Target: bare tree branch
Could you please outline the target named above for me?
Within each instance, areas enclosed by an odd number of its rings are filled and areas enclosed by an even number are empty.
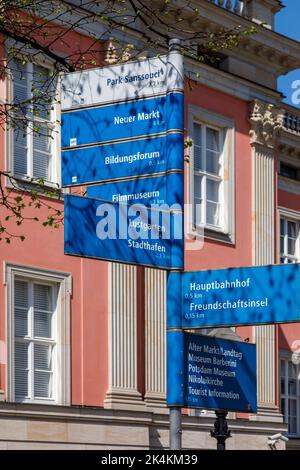
[[[199,12],[189,0],[182,7],[177,0],[156,1],[132,0],[0,0],[0,43],[6,50],[6,56],[0,63],[0,75],[2,80],[19,77],[21,82],[27,80],[25,68],[28,63],[34,64],[41,55],[45,62],[48,58],[53,64],[53,73],[35,78],[27,95],[20,100],[14,98],[0,103],[0,131],[19,132],[20,138],[25,138],[29,131],[37,135],[53,138],[53,122],[49,128],[41,117],[46,115],[59,98],[55,93],[56,84],[60,71],[69,72],[79,69],[100,66],[107,49],[108,39],[113,38],[118,45],[120,59],[129,49],[132,57],[148,48],[158,53],[166,49],[170,38],[178,37],[182,39],[182,53],[198,61],[215,61],[219,51],[236,46],[241,35],[254,32],[253,27],[246,31],[236,28],[229,30],[220,27],[217,31],[195,31],[191,24],[198,18]],[[49,188],[41,178],[18,179],[5,168],[0,168],[0,240],[5,240],[8,244],[13,238],[25,239],[18,229],[25,221],[41,222],[44,226],[59,227],[63,222],[63,214],[57,203],[63,196],[60,187]],[[135,45],[119,39],[123,37],[135,37]],[[42,220],[38,214],[38,209],[45,209],[47,215]],[[78,38],[74,43],[74,34]],[[85,37],[85,42],[78,39]],[[32,215],[32,208],[37,212]]]

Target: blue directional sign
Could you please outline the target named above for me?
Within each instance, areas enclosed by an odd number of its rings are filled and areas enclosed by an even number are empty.
[[[183,269],[183,225],[182,214],[150,209],[140,205],[115,204],[85,197],[68,195],[64,197],[65,205],[65,239],[64,252],[67,254],[100,259],[168,269]]]
[[[68,186],[108,181],[123,178],[130,178],[138,176],[162,173],[171,170],[177,170],[182,171],[184,163],[183,154],[183,144],[182,135],[177,133],[153,138],[148,138],[140,140],[133,140],[115,144],[101,145],[89,147],[76,148],[62,152],[62,180],[63,186]]]
[[[300,321],[300,264],[286,264],[257,267],[247,267],[195,272],[171,273],[168,277],[167,297],[168,327],[199,328],[214,326],[268,324]]]
[[[184,160],[184,107],[183,84],[183,66],[181,54],[174,52],[163,58],[135,62],[130,65],[106,67],[97,71],[87,71],[68,75],[63,81],[62,112],[62,186],[68,186],[107,182],[111,180],[124,179],[173,171],[182,171]],[[96,87],[94,80],[98,74],[102,78]]]
[[[65,197],[65,253],[80,256],[169,269],[183,269],[184,247],[183,243],[184,167],[184,74],[182,57],[176,48],[166,56],[66,74],[62,83],[62,186],[67,187],[87,185],[87,199],[70,195]]]
[[[139,101],[130,101],[109,105],[88,108],[84,108],[74,111],[64,112],[62,116],[62,147],[63,149],[97,144],[107,142],[126,140],[138,137],[151,135],[165,132],[169,130],[175,130],[182,131],[183,127],[183,93],[171,93],[167,95]]]
[[[256,345],[236,341],[232,341],[186,333],[182,331],[171,331],[167,331],[167,406],[179,406],[255,413],[257,409],[256,355]]]
[[[178,205],[182,208],[183,194],[183,180],[184,176],[183,173],[170,173],[170,174],[148,178],[141,178],[123,181],[116,181],[104,184],[88,186],[87,193],[88,197],[100,199],[116,203],[136,204],[138,203],[147,206],[168,204],[169,206]]]

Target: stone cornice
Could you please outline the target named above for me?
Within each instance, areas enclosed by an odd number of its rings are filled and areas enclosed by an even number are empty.
[[[242,30],[255,26],[257,32],[243,40],[239,47],[232,49],[231,54],[237,55],[244,54],[245,43],[248,46],[247,55],[251,54],[251,61],[257,62],[257,53],[258,51],[262,60],[271,60],[273,69],[276,67],[276,73],[283,74],[300,66],[300,53],[299,42],[286,37],[249,19],[233,13],[206,0],[191,0],[188,4],[182,0],[177,0],[171,4],[177,6],[178,14],[168,15],[169,22],[172,23],[180,18],[180,23],[182,26],[182,30],[188,30],[190,34],[208,31],[217,32],[221,28],[232,29],[240,25]],[[157,10],[165,4],[164,0],[147,0]],[[189,33],[182,33],[182,37],[188,37]],[[185,12],[181,11],[185,6]]]
[[[217,69],[205,64],[200,64],[194,60],[189,58],[185,58],[185,72],[188,77],[195,81],[205,85],[211,88],[217,89],[247,101],[251,101],[256,98],[276,104],[280,102],[281,98],[281,93],[275,89],[271,89],[242,77],[237,76],[229,72],[223,70]]]
[[[185,10],[181,24],[189,30],[191,34],[211,31],[215,32],[221,29],[231,29],[239,25],[245,30],[254,25],[257,29],[257,33],[249,37],[242,38],[238,47],[224,51],[228,57],[228,63],[220,64],[220,68],[229,74],[234,75],[236,80],[243,79],[264,87],[267,93],[276,88],[276,78],[281,75],[300,66],[300,52],[299,43],[276,33],[268,28],[254,22],[206,0],[192,0],[187,3],[182,0],[175,0],[172,5]],[[122,55],[121,62],[125,61],[127,56],[131,60],[140,55],[139,51],[143,51],[145,46],[144,33],[149,37],[149,32],[139,20],[134,23],[137,28],[125,28],[121,30],[113,31],[113,35],[121,44],[135,47],[135,51],[127,48]],[[96,35],[109,42],[105,26],[98,22],[83,26],[85,29],[75,28],[79,33]],[[80,6],[80,0],[69,0],[74,6],[72,21],[79,19],[83,14],[76,6]],[[159,13],[159,6],[165,5],[164,0],[144,0],[150,4],[152,8]],[[166,53],[167,49],[161,41],[150,54]],[[59,23],[68,26],[68,18],[61,14]],[[114,53],[111,49],[112,56],[108,58],[110,63],[114,62]],[[193,68],[199,67],[199,62],[193,60]],[[153,43],[159,37],[151,33]],[[185,33],[180,33],[182,38],[187,37]],[[167,31],[167,35],[171,36],[173,31]],[[166,32],[161,25],[160,32]],[[215,74],[215,68],[209,67]],[[264,99],[260,93],[259,99]],[[174,17],[169,20],[174,22]],[[234,63],[230,63],[232,59]]]
[[[284,112],[282,109],[270,104],[255,99],[251,104],[250,116],[249,120],[251,125],[250,134],[250,141],[251,145],[261,145],[273,149],[275,148],[276,140],[280,130],[281,130],[284,122]]]
[[[227,51],[226,54],[232,57],[236,57],[248,63],[251,63],[257,67],[259,65],[277,77],[290,71],[300,67],[300,48],[299,44],[297,45],[299,53],[296,54],[296,50],[292,51],[288,45],[286,48],[277,47],[278,43],[275,37],[272,44],[265,43],[256,33],[251,38],[247,37],[241,38],[238,47]]]
[[[175,12],[163,18],[165,22],[173,23],[176,21],[182,25],[180,32],[182,40],[200,32],[216,32],[222,29],[232,29],[240,25],[242,30],[255,26],[258,32],[240,41],[240,45],[230,51],[226,50],[226,53],[235,57],[240,57],[255,66],[259,60],[268,69],[272,69],[274,75],[278,76],[296,68],[300,67],[300,51],[299,42],[295,41],[277,33],[272,30],[254,22],[249,19],[222,8],[206,0],[190,0],[188,3],[183,0],[176,0],[171,3],[175,6]],[[130,42],[138,48],[143,48],[143,34],[150,32],[144,28],[143,23],[136,21],[140,28],[140,32],[132,28],[126,28],[121,31],[114,31],[114,35],[125,44]],[[165,0],[145,0],[145,4],[149,3],[151,9],[157,12],[165,5]],[[85,35],[88,29],[91,34],[99,34],[101,27],[100,23],[89,25],[85,25]],[[162,25],[157,25],[155,29],[170,36],[172,32]],[[80,5],[80,0],[71,0],[74,5],[74,14],[80,17],[81,12],[75,8]],[[159,37],[152,33],[153,41]],[[62,15],[61,22],[65,21]],[[176,29],[176,33],[177,37],[179,30]],[[186,29],[189,33],[182,31]],[[181,17],[179,22],[179,13]],[[178,12],[176,15],[176,8]]]
[[[299,165],[300,155],[300,136],[293,139],[293,136],[285,135],[280,135],[280,140],[278,146],[278,150],[285,160],[291,163],[297,161]]]
[[[86,421],[90,423],[94,422],[107,424],[111,426],[112,424],[121,425],[124,423],[132,425],[153,425],[157,424],[168,429],[169,423],[169,415],[162,413],[154,413],[151,411],[140,411],[132,410],[129,405],[127,410],[107,410],[100,407],[77,406],[63,407],[55,405],[10,403],[11,402],[0,402],[0,417],[3,418],[23,419],[27,421],[30,419],[39,419],[63,422],[82,422]],[[269,427],[273,430],[278,427],[278,432],[285,431],[285,426],[274,418],[272,423],[269,419],[269,423],[258,421],[258,415],[251,415],[251,421],[247,422],[247,426],[238,420],[229,420],[231,428],[242,433],[260,433],[264,434]],[[213,424],[215,417],[195,417],[183,415],[183,424],[185,428],[191,428],[204,429]]]

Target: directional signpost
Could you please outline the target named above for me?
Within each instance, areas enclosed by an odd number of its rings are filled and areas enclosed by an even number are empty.
[[[139,204],[130,205],[119,203],[104,203],[96,199],[67,195],[65,199],[65,233],[64,242],[66,254],[100,259],[108,261],[117,261],[129,264],[160,267],[166,269],[179,269],[183,266],[182,231],[182,214],[178,212],[170,212],[138,205]]]
[[[81,185],[89,183],[104,182],[116,179],[126,179],[138,176],[156,175],[164,173],[168,171],[183,171],[183,151],[181,147],[182,135],[172,134],[168,136],[159,136],[136,141],[127,141],[121,144],[108,144],[104,146],[89,146],[73,150],[70,149],[62,153],[63,169],[63,182],[64,186]]]
[[[64,186],[68,186],[99,182],[142,175],[154,175],[164,173],[168,171],[183,171],[183,94],[178,92],[172,95],[173,99],[168,99],[171,95],[154,100],[144,99],[123,104],[99,105],[95,108],[66,112],[62,116],[63,135],[62,140],[63,151],[62,156],[63,169],[62,178]],[[138,116],[154,116],[147,119]],[[125,120],[120,124],[120,119]]]
[[[88,197],[109,201],[113,203],[124,203],[129,205],[136,204],[142,204],[148,207],[152,207],[156,205],[166,205],[175,209],[182,210],[182,205],[184,179],[182,173],[170,173],[170,174],[159,176],[155,178],[142,178],[119,181],[109,182],[105,184],[88,186],[87,191]]]
[[[180,411],[181,406],[208,408],[219,410],[231,410],[249,412],[256,412],[256,359],[255,346],[239,342],[226,341],[209,337],[189,334],[185,330],[211,327],[282,323],[300,321],[300,264],[279,265],[235,268],[194,272],[176,272],[168,274],[167,293],[167,338],[168,366],[167,399],[169,405]],[[221,413],[217,419],[224,423],[226,415]],[[228,433],[222,433],[223,447]],[[218,433],[214,432],[214,437],[218,437]]]
[[[77,72],[66,75],[63,81],[62,110],[62,186],[70,187],[88,185],[87,196],[82,198],[71,195],[65,196],[65,253],[73,255],[168,269],[183,269],[183,207],[184,203],[183,176],[184,156],[183,133],[184,126],[183,87],[183,61],[178,49],[178,41],[173,42],[168,55],[119,65]]]
[[[219,326],[229,326],[282,323],[300,321],[300,264],[287,264],[285,265],[277,265],[235,268],[194,272],[172,273],[168,276],[168,326],[189,329]]]
[[[257,409],[256,386],[256,349],[255,345],[237,341],[231,341],[188,333],[181,331],[168,330],[168,364],[167,375],[168,379],[167,402],[169,406],[174,406],[212,409],[217,410],[227,410],[255,413]]]
[[[106,182],[110,180],[136,178],[145,175],[156,176],[170,171],[183,172],[183,131],[184,127],[183,86],[183,59],[176,46],[165,56],[97,69],[77,72],[66,75],[63,82],[62,111],[62,172],[63,186],[68,186]]]
[[[65,254],[153,267],[176,271],[168,274],[167,297],[167,400],[170,407],[170,448],[180,448],[181,406],[218,409],[224,421],[228,410],[256,413],[256,354],[254,345],[192,334],[184,330],[210,327],[297,321],[300,317],[300,274],[298,265],[276,266],[182,273],[184,265],[183,209],[184,205],[183,84],[183,62],[178,41],[173,41],[168,55],[124,64],[67,74],[63,80],[62,109],[62,180],[65,187],[87,186],[87,198],[70,194],[65,196]],[[220,437],[226,440],[227,432]]]

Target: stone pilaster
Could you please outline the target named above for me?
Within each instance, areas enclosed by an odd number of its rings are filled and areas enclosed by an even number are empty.
[[[137,389],[137,285],[136,268],[132,266],[110,263],[110,270],[109,295],[110,296],[109,317],[109,387],[104,405],[106,408],[127,409],[132,410],[143,405],[142,398]]]
[[[166,397],[166,326],[166,273],[162,271],[153,269],[146,269],[145,272],[145,401],[148,407],[166,407],[165,403]]]
[[[277,135],[283,123],[283,114],[280,109],[268,104],[255,100],[252,104],[250,118],[251,127],[250,134],[250,140],[252,148],[252,191],[253,197],[252,214],[253,226],[252,251],[253,265],[262,265],[275,264],[275,207],[274,158]],[[277,411],[276,402],[276,359],[275,326],[271,325],[254,327],[254,336],[257,346],[258,380],[258,403],[266,419],[267,415]]]

